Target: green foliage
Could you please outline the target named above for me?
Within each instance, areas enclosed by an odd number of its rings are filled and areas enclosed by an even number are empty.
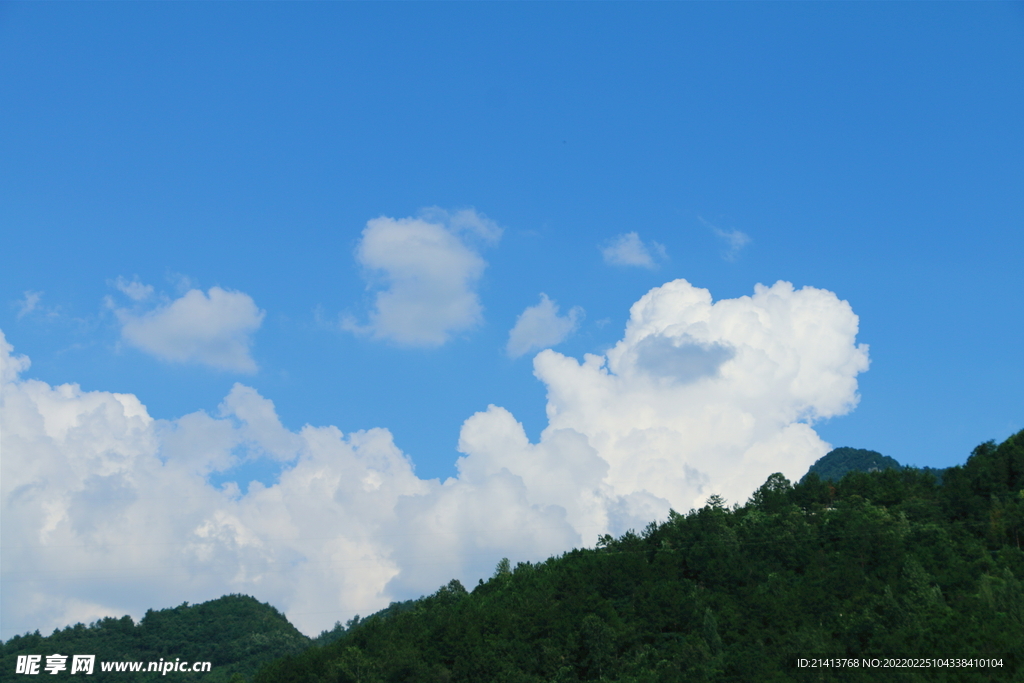
[[[847,473],[855,471],[862,472],[882,471],[890,469],[900,469],[901,465],[895,459],[871,450],[840,447],[833,450],[815,462],[808,471],[808,475],[812,473],[817,474],[822,481],[840,481]]]
[[[164,661],[212,662],[210,673],[176,672],[168,675],[179,681],[217,683],[251,679],[258,668],[265,663],[290,654],[297,654],[309,647],[309,640],[289,623],[279,611],[248,596],[231,595],[198,605],[187,605],[157,611],[149,610],[137,626],[130,617],[101,619],[88,626],[77,624],[55,632],[46,638],[36,634],[17,636],[0,646],[0,681],[21,679],[15,673],[17,656],[27,654],[47,655],[55,654],[95,654],[97,663],[91,681],[155,681],[167,678],[158,673],[101,672],[99,662],[104,661],[132,661],[151,662]],[[47,680],[74,680],[80,676],[66,671],[53,675],[45,673]]]

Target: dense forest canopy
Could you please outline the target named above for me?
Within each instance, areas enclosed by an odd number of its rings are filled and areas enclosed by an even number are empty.
[[[847,473],[853,471],[867,472],[901,468],[900,463],[893,458],[871,450],[840,447],[833,450],[815,462],[809,469],[805,477],[815,474],[823,481],[838,481]]]
[[[309,639],[295,628],[279,611],[248,596],[231,595],[198,605],[184,605],[157,611],[149,610],[137,625],[129,616],[101,619],[88,626],[76,624],[44,637],[37,633],[13,637],[0,649],[0,680],[30,680],[15,674],[18,655],[32,654],[51,655],[95,654],[97,661],[132,661],[151,662],[181,660],[189,662],[212,662],[211,670],[208,674],[174,673],[163,676],[159,673],[102,672],[97,663],[88,681],[156,681],[171,676],[180,681],[204,681],[208,683],[249,680],[261,664],[291,654],[296,654],[309,647]],[[48,678],[76,680],[80,675],[72,676],[69,670],[56,674],[41,673]]]
[[[576,549],[538,564],[500,562],[491,578],[468,590],[455,579],[428,597],[394,605],[365,619],[356,618],[311,642],[296,633],[278,612],[239,595],[199,606],[149,613],[137,627],[127,618],[71,627],[46,638],[36,635],[14,638],[3,646],[2,680],[13,680],[15,654],[87,647],[124,658],[183,652],[223,662],[201,680],[252,680],[256,683],[425,681],[615,681],[620,682],[846,680],[968,681],[1023,680],[1024,626],[1024,435],[1022,431],[998,445],[991,441],[978,446],[964,465],[943,470],[941,485],[932,473],[912,468],[867,466],[830,481],[814,470],[795,485],[779,474],[772,475],[743,506],[712,497],[702,509],[679,513],[617,538],[603,536],[595,549]],[[798,657],[948,657],[997,659],[1000,667],[945,668],[809,670],[794,666]],[[845,463],[861,462],[856,449],[846,449]]]

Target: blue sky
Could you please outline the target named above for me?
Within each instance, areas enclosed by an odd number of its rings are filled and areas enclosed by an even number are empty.
[[[459,576],[470,580],[503,555],[532,559],[687,503],[720,489],[734,502],[772,470],[799,476],[824,445],[873,448],[908,464],[946,466],[962,462],[974,446],[1024,428],[1022,329],[1024,285],[1024,11],[1021,4],[9,4],[0,5],[0,227],[2,242],[0,328],[14,352],[32,359],[15,381],[46,421],[45,401],[25,383],[80,384],[79,425],[115,393],[134,395],[159,427],[132,453],[169,463],[167,435],[198,411],[237,437],[188,437],[196,452],[224,452],[191,471],[213,490],[235,480],[241,489],[229,504],[245,507],[254,477],[271,493],[282,472],[299,469],[303,425],[355,434],[383,427],[410,468],[383,518],[411,534],[401,515],[438,493],[424,484],[514,474],[537,515],[562,509],[570,526],[539,541],[472,541],[459,560],[413,581],[418,565],[393,547],[365,551],[390,567],[389,583],[358,583],[328,612],[314,614],[300,595],[211,579],[210,554],[181,570],[189,578],[176,593],[141,581],[131,598],[66,580],[32,585],[51,605],[38,611],[4,598],[4,639],[16,631],[209,597],[234,588],[276,601],[308,632]],[[645,380],[614,399],[663,409],[665,383],[708,384],[660,423],[693,447],[683,463],[701,473],[678,499],[638,481],[616,480],[619,465],[597,435],[602,413],[583,407],[590,384],[563,364],[588,353]],[[49,505],[65,508],[64,522],[39,522],[23,553],[11,553],[14,525],[32,517],[5,485],[4,595],[65,523],[68,542],[99,543],[73,522],[80,513],[94,534],[114,532],[118,513],[102,507],[110,472],[108,463],[65,483],[13,475],[18,458],[46,459],[14,437],[11,398],[3,447],[4,481],[51,482]],[[554,471],[562,461],[609,496],[598,515],[535,485],[487,440],[473,441],[468,419],[491,405],[507,410]],[[761,370],[722,389],[756,339],[766,338],[795,360],[833,349],[798,388],[755,389]],[[712,419],[698,436],[679,426],[700,406],[717,402],[759,424],[783,404],[795,412],[730,455]],[[212,503],[167,532],[176,544],[214,520],[234,519],[276,553],[269,527],[227,504]],[[702,288],[733,317],[704,336],[682,309]],[[683,277],[690,288],[659,289],[667,307],[624,332],[632,306],[649,292]],[[541,434],[557,428],[586,440],[587,456]],[[120,428],[104,421],[87,452],[100,454]],[[805,431],[791,451],[765,446],[789,428]],[[782,280],[796,289],[775,291],[776,309],[754,294]],[[757,335],[736,332],[756,309],[766,327]],[[58,439],[47,454],[74,460],[77,446]],[[258,406],[276,432],[260,431],[245,407]],[[800,315],[810,322],[783,339],[781,329]],[[505,415],[490,411],[489,435],[500,433]],[[234,578],[249,559],[228,553]],[[750,479],[731,481],[729,472],[750,467]],[[818,318],[836,337],[814,337]],[[649,441],[650,462],[666,457]]]

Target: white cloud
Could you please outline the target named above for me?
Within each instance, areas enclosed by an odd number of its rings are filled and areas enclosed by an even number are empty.
[[[146,299],[153,294],[154,288],[150,285],[145,285],[139,281],[135,276],[130,282],[120,275],[114,283],[117,289],[134,301],[141,301]]]
[[[744,247],[752,241],[749,235],[736,229],[730,230],[723,230],[714,225],[702,218],[698,217],[701,222],[706,226],[711,228],[715,235],[722,239],[728,247],[722,254],[722,258],[730,262],[735,261],[743,247]]]
[[[780,471],[794,479],[829,449],[809,425],[813,420],[844,414],[857,405],[856,376],[868,368],[867,346],[854,343],[859,321],[848,305],[830,292],[808,287],[796,290],[787,282],[756,286],[754,296],[712,302],[709,292],[678,279],[649,292],[632,307],[624,338],[604,356],[587,355],[583,364],[552,351],[543,351],[535,358],[535,373],[548,387],[549,429],[572,429],[587,436],[609,466],[609,480],[619,494],[644,490],[684,510],[716,492],[736,502],[743,499],[773,472]]]
[[[475,287],[487,264],[469,242],[474,239],[494,243],[500,238],[501,230],[494,222],[472,210],[464,210],[451,214],[435,208],[426,210],[417,218],[395,219],[383,216],[368,222],[356,251],[357,260],[381,288],[375,295],[374,307],[366,325],[360,325],[352,317],[342,318],[342,329],[409,346],[433,347],[443,345],[455,333],[467,330],[481,323],[483,311]]]
[[[35,291],[24,291],[24,299],[18,303],[19,309],[16,317],[19,319],[31,313],[37,309],[43,293]]]
[[[652,290],[633,306],[623,339],[604,356],[587,355],[582,362],[547,349],[534,358],[535,375],[547,386],[549,424],[535,444],[508,410],[493,406],[466,419],[459,438],[458,475],[445,481],[419,479],[385,428],[344,434],[336,428],[307,426],[295,433],[282,426],[271,401],[237,383],[213,416],[201,411],[172,421],[154,420],[136,397],[20,378],[30,365],[0,337],[0,399],[2,534],[3,636],[126,612],[140,616],[146,608],[206,600],[228,592],[251,593],[278,606],[306,633],[429,591],[455,577],[470,585],[489,573],[498,559],[535,560],[665,516],[670,506],[684,511],[716,493],[741,502],[774,471],[795,478],[829,448],[810,426],[813,420],[849,412],[857,402],[856,376],[868,366],[867,348],[856,344],[858,317],[831,292],[779,282],[750,296],[712,302],[710,293],[679,279]],[[209,475],[229,471],[245,458],[269,458],[284,465],[276,483],[213,486]]]
[[[656,268],[656,262],[651,252],[652,248],[662,259],[667,256],[664,246],[656,242],[644,243],[636,232],[630,232],[616,236],[609,244],[601,248],[605,262],[612,265],[635,266],[651,269]]]
[[[265,315],[256,305],[251,297],[241,292],[212,287],[206,294],[197,289],[190,290],[177,299],[144,313],[139,313],[126,309],[116,309],[123,340],[130,345],[165,361],[207,365],[218,369],[247,373],[256,372],[257,366],[250,353],[252,335],[260,326]],[[137,282],[125,287],[131,292],[148,296],[152,288],[136,288]]]
[[[14,355],[13,346],[8,343],[1,330],[0,333],[0,388],[14,382],[20,374],[28,370],[30,366],[30,361],[28,357],[23,355]],[[2,392],[0,392],[0,402],[3,398]]]
[[[566,316],[559,316],[558,304],[548,298],[546,294],[540,293],[541,300],[537,305],[526,308],[518,317],[516,323],[510,332],[506,352],[512,358],[517,358],[533,350],[550,347],[560,343],[576,330],[585,313],[580,306],[573,307]]]
[[[741,249],[752,240],[747,234],[737,230],[725,231],[715,228],[716,235],[725,240],[729,248],[723,254],[723,258],[728,261],[735,261]]]
[[[453,233],[474,235],[486,243],[495,244],[499,241],[503,231],[495,222],[473,209],[463,209],[451,213],[437,207],[431,207],[421,211],[421,218],[440,224],[447,222],[449,228]]]

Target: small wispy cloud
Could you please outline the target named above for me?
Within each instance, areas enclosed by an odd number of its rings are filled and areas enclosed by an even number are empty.
[[[11,302],[11,306],[17,310],[16,319],[19,320],[28,317],[34,320],[51,322],[62,321],[80,325],[87,322],[81,319],[68,317],[62,306],[53,304],[48,305],[43,302],[45,292],[41,291],[25,290],[21,299]]]
[[[141,301],[152,295],[154,290],[153,286],[142,284],[136,276],[130,281],[120,275],[113,284],[116,288],[134,301]]]
[[[652,251],[662,259],[667,258],[666,248],[662,244],[652,241],[644,244],[636,231],[618,235],[607,244],[600,248],[605,262],[612,265],[625,266],[634,266],[652,269],[656,268],[657,264]]]
[[[43,292],[35,291],[25,291],[23,299],[17,303],[19,309],[16,318],[20,319],[38,309]]]
[[[742,248],[752,241],[749,235],[741,231],[735,229],[731,230],[724,230],[716,226],[703,218],[698,217],[701,222],[712,230],[714,234],[725,241],[726,249],[722,254],[722,258],[727,261],[732,262],[736,260]]]

